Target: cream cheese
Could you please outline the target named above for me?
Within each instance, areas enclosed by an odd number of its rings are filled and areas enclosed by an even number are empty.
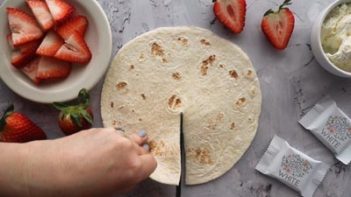
[[[351,71],[351,4],[342,4],[331,11],[323,23],[321,35],[322,42],[323,48],[327,56],[330,60],[332,62],[338,67],[346,71]]]

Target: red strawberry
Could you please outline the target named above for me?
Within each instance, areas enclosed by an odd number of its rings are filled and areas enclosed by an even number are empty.
[[[51,13],[55,21],[55,22],[59,23],[71,16],[71,15],[74,11],[74,7],[72,6],[64,0],[45,0]]]
[[[71,71],[72,67],[68,62],[64,62],[53,58],[45,57],[41,57],[39,62],[38,65],[38,69],[36,77],[37,78],[41,80],[53,80],[60,79],[68,77]]]
[[[278,11],[275,12],[271,10],[268,10],[264,15],[264,17],[261,24],[262,31],[263,31],[266,37],[270,42],[276,49],[282,50],[286,48],[288,44],[294,29],[295,19],[293,14],[290,9],[284,6],[291,5],[291,0],[285,0],[283,4],[279,7]]]
[[[219,21],[225,26],[235,33],[239,33],[243,31],[245,25],[246,9],[246,1],[244,0],[214,0],[214,8],[213,6],[214,13]]]
[[[14,108],[12,104],[5,112],[3,116],[0,120],[0,141],[3,142],[15,142],[22,143],[37,140],[43,140],[47,138],[46,135],[43,130],[36,125],[29,119],[24,115],[20,113],[16,112],[14,112]]]
[[[72,35],[74,31],[76,31],[81,35],[84,37],[86,31],[88,26],[88,21],[86,17],[84,16],[79,15],[79,16],[74,17],[71,19],[70,19],[63,24],[57,29],[57,33],[65,40],[66,40]]]
[[[7,8],[8,19],[11,32],[12,32],[12,36],[13,44],[15,47],[32,41],[40,39],[43,35],[43,33],[39,26],[38,26],[36,21],[35,18],[29,15],[23,11],[19,9],[15,8]]]
[[[28,5],[29,6],[38,22],[44,31],[46,31],[50,29],[54,26],[54,21],[53,17],[52,17],[48,7],[44,0],[26,0],[26,1]]]
[[[17,47],[18,48],[13,48],[13,50],[11,56],[11,64],[17,68],[22,68],[27,63],[35,56],[35,52],[40,42],[37,40],[36,40],[28,43],[26,43]],[[12,36],[10,35],[7,36],[9,44],[13,47],[12,42]]]
[[[63,132],[67,135],[69,135],[85,129],[91,128],[91,127],[93,123],[93,114],[90,107],[89,106],[89,95],[85,89],[83,89],[79,92],[78,99],[78,104],[76,105],[69,105],[61,103],[54,103],[53,105],[56,109],[60,110],[59,118],[58,122],[59,126]]]
[[[50,57],[54,57],[56,53],[61,47],[64,43],[63,39],[55,32],[54,31],[50,31],[46,36],[40,45],[36,52],[38,55]]]
[[[37,78],[38,68],[39,63],[40,59],[40,57],[36,57],[21,69],[21,70],[27,77],[33,81],[33,83],[37,84],[38,86],[41,82],[41,79]]]
[[[7,40],[9,45],[12,50],[15,50],[15,48],[12,41],[12,37],[11,33],[7,35]]]
[[[65,39],[65,44],[58,50],[54,57],[61,60],[71,62],[73,63],[84,64],[88,63],[91,59],[92,56],[89,48],[83,37],[77,32],[73,32],[73,33],[66,41]]]

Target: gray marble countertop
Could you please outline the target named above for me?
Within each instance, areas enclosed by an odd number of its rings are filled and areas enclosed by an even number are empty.
[[[294,146],[315,158],[333,164],[328,174],[315,193],[315,197],[351,197],[351,168],[337,163],[332,154],[313,136],[299,126],[297,122],[304,113],[323,96],[329,94],[336,100],[338,104],[347,114],[351,115],[351,105],[349,105],[351,96],[351,81],[335,77],[322,69],[315,60],[311,52],[310,41],[311,26],[316,17],[333,0],[293,0],[292,8],[296,17],[296,23],[295,30],[288,48],[282,52],[278,52],[271,47],[264,37],[260,29],[260,23],[262,16],[267,9],[278,6],[283,0],[247,0],[248,7],[245,31],[239,35],[233,35],[218,22],[210,23],[214,18],[212,10],[212,0],[98,0],[104,9],[110,21],[113,37],[113,49],[114,55],[122,45],[136,36],[157,27],[166,26],[192,25],[209,29],[237,44],[249,55],[258,73],[263,93],[263,105],[259,128],[253,144],[242,158],[230,171],[220,178],[207,184],[183,188],[182,197],[283,197],[289,197],[298,196],[298,194],[280,183],[253,170],[275,133],[286,139]],[[49,106],[30,102],[14,94],[4,83],[0,80],[0,109],[4,108],[8,103],[15,103],[16,109],[27,114],[46,131],[50,138],[55,138],[63,136],[56,124],[50,124],[56,122],[57,112]],[[161,184],[148,180],[123,197],[131,196],[136,197],[148,196],[153,197],[175,197],[175,187]],[[102,80],[91,92],[94,112],[96,116],[95,127],[102,127],[99,107]]]

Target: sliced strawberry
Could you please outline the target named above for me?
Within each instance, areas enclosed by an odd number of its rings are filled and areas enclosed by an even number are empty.
[[[286,48],[288,44],[294,29],[295,19],[293,14],[290,9],[285,7],[286,6],[291,4],[290,0],[285,0],[283,4],[279,7],[279,10],[275,12],[271,10],[268,10],[265,14],[261,24],[262,31],[263,31],[266,37],[270,42],[276,49],[282,50]]]
[[[73,63],[84,64],[88,63],[91,59],[92,56],[89,48],[83,37],[77,32],[73,32],[73,33],[66,41],[65,39],[65,44],[58,50],[54,57],[58,59],[59,59]]]
[[[53,30],[49,32],[41,43],[39,47],[36,51],[37,54],[42,56],[53,57],[54,57],[56,53],[61,47],[64,43],[63,39],[55,32]]]
[[[72,6],[64,0],[45,0],[52,15],[55,21],[55,22],[59,23],[63,21],[69,17],[74,11],[74,7]]]
[[[233,33],[239,33],[243,31],[245,25],[246,9],[246,1],[244,0],[214,0],[214,8],[213,6],[214,13],[219,21],[225,26],[230,29]]]
[[[9,45],[12,50],[16,49],[15,48],[12,41],[12,37],[11,33],[7,35],[7,40]]]
[[[30,79],[36,84],[39,85],[41,81],[41,79],[37,78],[38,67],[40,59],[40,57],[36,57],[20,70]]]
[[[50,29],[54,26],[54,21],[53,17],[52,17],[48,7],[44,0],[26,0],[26,1],[28,5],[29,6],[38,22],[44,31],[46,31]]]
[[[13,46],[12,50],[13,49],[11,56],[11,64],[17,68],[22,68],[27,63],[35,56],[35,52],[40,43],[39,39],[28,43],[26,43],[15,48]],[[7,36],[10,47],[12,42],[12,37],[13,36],[9,35]]]
[[[32,41],[40,39],[43,35],[43,33],[39,26],[38,26],[36,21],[34,17],[33,17],[21,10],[16,8],[7,8],[8,18],[10,29],[12,34],[13,44],[15,47]]]
[[[13,51],[11,57],[11,62],[16,68],[20,68],[22,67],[35,56],[35,52],[37,47],[39,46],[39,42],[37,41],[32,41],[32,42],[24,44],[24,45],[19,47],[18,49]]]
[[[71,19],[70,19],[63,24],[57,29],[57,33],[64,39],[66,40],[72,35],[74,31],[76,31],[81,35],[84,37],[86,31],[88,26],[88,21],[86,17],[84,16],[79,15],[79,16],[74,17]]]
[[[60,79],[68,77],[71,71],[72,67],[70,64],[70,63],[58,60],[53,58],[45,57],[41,57],[40,62],[39,60],[38,71],[36,76],[38,79],[45,80],[51,80]]]

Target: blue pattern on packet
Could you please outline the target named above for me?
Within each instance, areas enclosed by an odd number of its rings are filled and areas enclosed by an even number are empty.
[[[299,122],[303,127],[309,130],[326,146],[335,154],[336,158],[345,164],[349,164],[351,160],[351,119],[342,111],[338,107],[334,101],[328,97],[326,97],[315,105]]]
[[[257,170],[264,174],[275,178],[292,188],[299,192],[302,196],[307,197],[312,197],[316,189],[321,182],[328,171],[329,167],[330,166],[320,161],[318,161],[308,156],[302,152],[290,146],[286,141],[282,139],[277,136],[275,136],[272,141],[264,155],[259,162],[256,167]]]

